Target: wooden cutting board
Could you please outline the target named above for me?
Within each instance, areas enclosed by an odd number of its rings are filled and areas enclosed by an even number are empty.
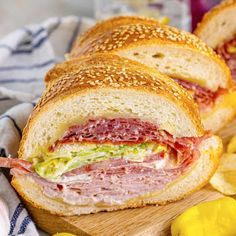
[[[135,209],[130,209],[113,212],[105,212],[88,215],[68,217],[61,217],[53,215],[43,210],[40,210],[26,203],[27,206],[33,218],[38,226],[39,227],[50,234],[54,234],[58,232],[69,232],[79,236],[91,235],[94,236],[170,236],[170,226],[173,219],[178,215],[190,207],[199,203],[216,199],[223,197],[223,195],[216,191],[208,184],[206,187],[194,193],[183,200],[163,206],[151,206]],[[219,134],[222,138],[225,145],[231,137],[236,133],[236,119],[224,129]]]

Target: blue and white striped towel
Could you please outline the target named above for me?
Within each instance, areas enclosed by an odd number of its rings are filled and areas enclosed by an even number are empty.
[[[43,78],[46,72],[57,62],[64,60],[64,54],[69,51],[76,36],[92,25],[94,21],[90,19],[72,16],[61,18],[52,18],[38,25],[31,25],[20,29],[8,35],[0,41],[0,115],[0,144],[0,156],[9,156],[16,157],[20,139],[22,134],[22,130],[35,104],[33,101],[39,97],[43,89]],[[35,226],[24,207],[4,175],[0,171],[0,197],[4,199],[10,210],[10,227],[9,235],[14,235],[37,236],[39,234]],[[12,108],[6,112],[11,106]]]

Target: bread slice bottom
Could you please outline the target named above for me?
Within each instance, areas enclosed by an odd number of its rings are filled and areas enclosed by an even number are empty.
[[[235,117],[236,111],[236,91],[233,90],[226,94],[221,96],[217,101],[213,108],[209,112],[205,113],[201,113],[201,117],[204,127],[206,130],[210,130],[214,133],[218,132],[219,131],[223,128]]]
[[[68,216],[86,214],[94,213],[102,211],[110,211],[119,210],[127,208],[132,208],[141,207],[150,204],[158,204],[162,205],[183,198],[187,195],[199,189],[206,184],[216,169],[222,149],[222,142],[217,136],[213,136],[201,142],[200,148],[201,155],[192,168],[184,175],[169,185],[162,191],[150,193],[144,196],[137,197],[128,201],[121,205],[104,206],[90,205],[83,206],[77,205],[70,205],[56,199],[50,198],[44,195],[40,186],[36,183],[32,177],[28,176],[14,177],[11,183],[24,200],[36,207],[46,210],[57,215]]]

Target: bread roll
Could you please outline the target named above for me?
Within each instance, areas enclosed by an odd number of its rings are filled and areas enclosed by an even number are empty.
[[[205,43],[214,49],[220,44],[234,37],[235,37],[236,31],[236,0],[225,0],[227,1],[222,1],[220,4],[213,8],[206,14],[204,16],[200,23],[198,23],[198,25],[194,32],[198,37],[202,39]]]
[[[33,206],[47,210],[53,214],[65,216],[77,215],[139,207],[151,204],[164,204],[181,199],[205,185],[213,174],[217,166],[222,150],[222,143],[219,137],[204,132],[199,116],[197,107],[194,103],[191,95],[171,79],[151,68],[118,56],[110,54],[98,54],[65,62],[56,66],[47,74],[46,79],[48,86],[34,110],[24,130],[19,151],[19,159],[0,158],[0,167],[10,168],[13,175],[12,184],[22,198]]]
[[[164,204],[181,199],[205,185],[213,174],[217,166],[222,149],[222,143],[219,137],[205,133],[201,124],[197,107],[194,103],[191,95],[175,82],[166,76],[149,67],[111,54],[99,54],[69,61],[56,65],[47,75],[46,80],[48,85],[27,124],[24,130],[19,152],[19,159],[0,158],[0,167],[12,167],[11,172],[14,176],[11,183],[23,199],[36,207],[44,209],[54,214],[66,216],[77,215],[139,207],[151,204]]]
[[[188,82],[187,90],[190,86],[191,93],[198,94],[195,100],[198,104],[201,111],[201,116],[205,129],[216,132],[223,128],[235,115],[236,94],[230,71],[225,63],[214,51],[198,38],[192,34],[177,29],[169,26],[162,25],[152,19],[142,18],[139,19],[131,17],[118,17],[97,24],[81,37],[77,39],[68,58],[74,58],[95,53],[111,53],[117,55],[139,62],[155,69],[171,77],[180,81],[185,81],[180,83],[182,86],[185,82]]]

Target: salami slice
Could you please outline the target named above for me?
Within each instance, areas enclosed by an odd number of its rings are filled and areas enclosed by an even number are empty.
[[[131,145],[150,141],[155,142],[162,144],[167,144],[172,147],[178,151],[182,152],[184,150],[190,149],[196,144],[201,141],[201,138],[194,138],[196,137],[188,138],[174,138],[171,134],[164,130],[160,130],[157,126],[149,122],[143,121],[139,119],[129,118],[117,118],[115,119],[99,118],[96,119],[89,119],[85,124],[71,126],[68,131],[64,134],[62,138],[55,142],[56,143],[49,148],[52,151],[57,148],[60,144],[69,143],[78,143],[85,142],[98,143],[127,144]]]
[[[139,119],[128,118],[130,119],[122,118],[110,119],[102,118],[97,119],[92,119],[88,120],[85,124],[71,126],[69,129],[57,143],[78,142],[108,143],[109,142],[115,144],[122,144],[126,143],[131,144],[143,143],[146,140],[152,140],[157,136],[161,136],[161,131],[158,131],[158,127],[149,122],[142,121]]]
[[[189,91],[193,93],[193,97],[196,102],[199,106],[200,110],[203,111],[206,109],[211,108],[214,104],[217,98],[221,95],[227,92],[227,90],[225,89],[220,88],[216,91],[214,92],[208,89],[202,87],[196,84],[186,81],[179,79],[175,79],[175,81]]]

